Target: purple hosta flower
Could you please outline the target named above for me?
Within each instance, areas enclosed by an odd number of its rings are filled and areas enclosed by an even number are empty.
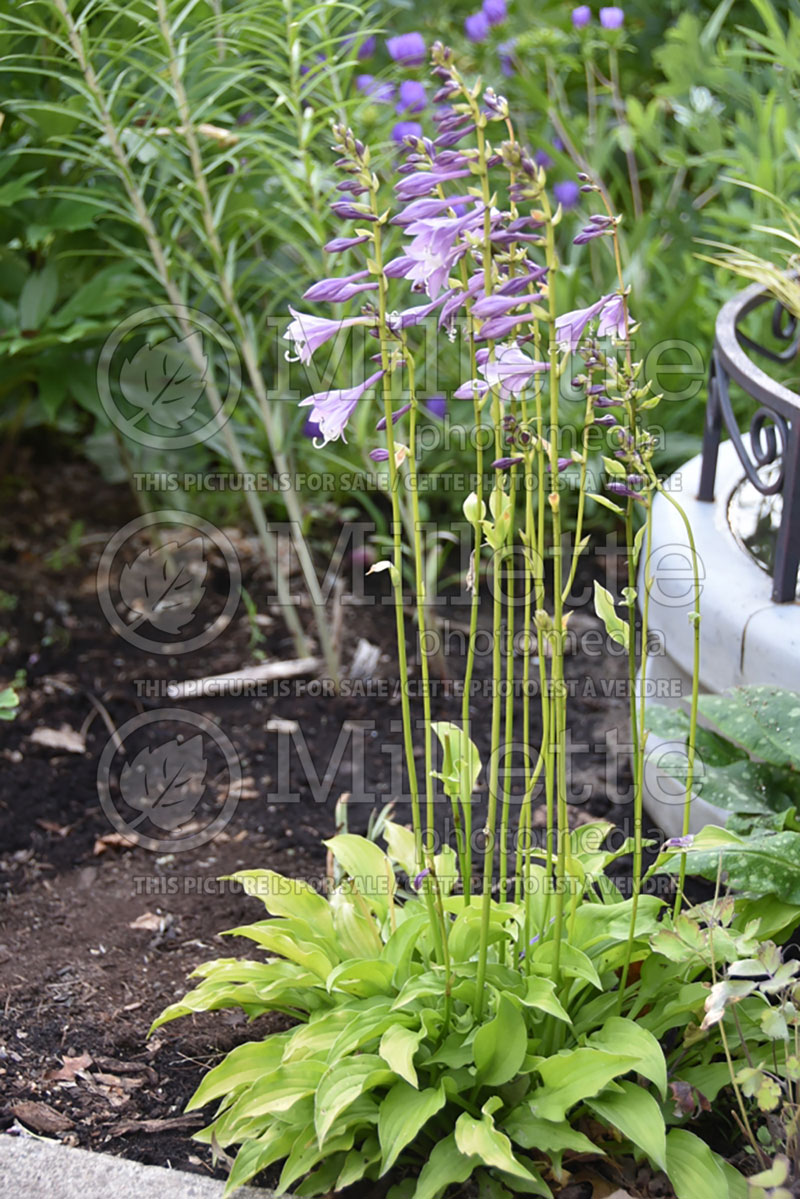
[[[418,290],[424,290],[431,299],[435,299],[441,292],[453,266],[466,251],[466,245],[458,239],[464,231],[475,227],[483,221],[483,206],[478,205],[463,217],[432,217],[413,222],[405,231],[412,239],[407,249],[407,257],[414,262],[407,275]]]
[[[356,85],[359,91],[376,102],[383,103],[392,103],[395,95],[395,87],[391,82],[377,80],[372,74],[358,74],[356,78]]]
[[[408,225],[415,221],[437,216],[449,208],[473,201],[471,196],[457,196],[446,198],[422,198],[409,203],[404,209],[391,219],[390,223],[399,226]]]
[[[394,124],[392,130],[392,140],[398,144],[402,144],[406,138],[411,137],[418,138],[422,136],[422,127],[420,123],[415,121],[401,121]]]
[[[425,878],[431,874],[430,868],[425,868],[416,875],[412,884],[415,890],[419,891]]]
[[[559,345],[575,351],[579,345],[589,321],[599,315],[607,301],[613,297],[609,296],[604,296],[594,304],[582,309],[577,309],[557,317],[555,324]]]
[[[333,389],[326,392],[315,393],[300,402],[301,407],[310,405],[312,409],[310,419],[319,425],[321,435],[325,444],[340,437],[345,440],[344,433],[347,423],[359,400],[384,374],[384,370],[379,370],[355,387],[344,389]]]
[[[481,297],[472,307],[472,315],[484,319],[505,315],[512,309],[526,302],[526,297],[521,298],[517,296],[490,295]]]
[[[599,395],[595,397],[592,402],[596,409],[602,409],[617,408],[622,406],[622,400],[618,399],[612,399],[606,396]]]
[[[687,849],[692,846],[694,839],[694,834],[688,834],[686,835],[674,837],[667,839],[661,847],[660,852],[663,852],[668,849]]]
[[[313,441],[321,436],[321,430],[318,423],[310,419],[307,419],[302,428],[302,435],[308,439]]]
[[[388,450],[384,448],[377,448],[370,451],[369,456],[371,460],[377,463],[388,461],[390,456]]]
[[[527,389],[534,375],[549,369],[549,364],[531,359],[516,344],[497,346],[494,361],[488,358],[478,367],[490,388],[497,388],[501,398],[507,399]]]
[[[364,282],[369,273],[366,269],[343,277],[330,277],[322,280],[313,285],[303,293],[303,299],[314,302],[344,302],[363,292],[376,289],[378,283],[374,281]]]
[[[366,38],[359,48],[357,54],[358,60],[362,61],[372,56],[375,52],[377,45],[377,38],[373,35]]]
[[[530,268],[525,275],[518,275],[509,279],[497,289],[497,295],[506,296],[519,295],[527,291],[529,285],[541,282],[547,275],[547,266],[532,266],[528,264]]]
[[[341,320],[335,320],[298,312],[290,306],[289,310],[293,318],[283,336],[293,343],[298,356],[290,359],[288,349],[286,355],[288,360],[309,363],[314,352],[338,333],[341,329],[359,325],[369,325],[370,319],[366,317],[354,317]]]
[[[590,221],[573,240],[573,244],[578,245],[586,244],[590,241],[608,234],[612,232],[614,221],[608,216],[598,214],[590,218]]]
[[[616,30],[622,27],[625,15],[623,9],[617,6],[602,7],[599,11],[600,24],[604,28],[610,30]]]
[[[401,178],[395,186],[395,191],[398,199],[402,202],[422,197],[428,195],[439,186],[451,180],[465,177],[471,173],[468,169],[447,168],[439,169],[435,168],[429,171],[416,172]]]
[[[421,112],[426,106],[427,101],[424,85],[418,81],[406,80],[401,83],[398,94],[398,100],[396,108],[397,113],[409,112],[414,113]]]
[[[559,182],[553,186],[553,193],[557,201],[563,209],[568,210],[576,207],[580,199],[580,188],[577,182],[570,180]]]
[[[473,399],[476,395],[481,396],[485,395],[489,389],[488,383],[483,380],[477,379],[471,379],[462,384],[453,394],[453,399]]]
[[[414,260],[406,255],[402,255],[390,260],[384,266],[383,270],[387,278],[402,278],[407,276],[414,264]]]
[[[444,302],[439,319],[439,328],[451,327],[454,316],[464,305],[468,299],[478,294],[483,290],[484,282],[482,273],[473,275],[469,280],[466,290],[462,288],[454,289]]]
[[[427,51],[424,37],[418,32],[410,32],[387,39],[386,46],[390,57],[396,62],[408,67],[419,66],[424,63]]]
[[[410,410],[412,406],[411,403],[403,405],[392,413],[392,422],[393,426],[397,424],[398,420]],[[386,417],[384,416],[379,419],[376,425],[376,431],[381,431],[386,429]]]
[[[483,0],[482,9],[490,25],[495,26],[503,23],[507,17],[507,11],[506,0]]]
[[[324,251],[328,253],[337,253],[342,252],[364,243],[368,240],[367,234],[359,236],[335,238],[328,242],[324,247]]]
[[[637,500],[641,500],[643,497],[639,492],[631,489],[624,483],[620,481],[613,481],[606,482],[605,486],[606,490],[611,492],[616,495]]]
[[[558,473],[562,473],[572,465],[573,465],[573,459],[569,457],[559,457],[557,460],[557,469]],[[548,472],[551,469],[549,461],[547,466]]]
[[[438,297],[429,304],[411,307],[395,314],[390,314],[387,318],[387,322],[391,328],[397,331],[420,324],[424,320],[438,307],[449,293]]]
[[[492,469],[505,470],[523,463],[524,458],[520,456],[515,457],[506,457],[495,460],[491,465]]]
[[[529,314],[523,313],[515,315],[494,317],[485,321],[476,335],[476,340],[492,340],[499,341],[509,336],[519,324],[530,320]]]
[[[435,419],[443,421],[447,413],[447,402],[445,396],[434,396],[427,400],[425,404],[426,409]]]
[[[589,5],[581,5],[572,10],[572,24],[575,29],[583,29],[590,23],[592,14]]]
[[[346,201],[335,202],[330,205],[331,211],[334,215],[344,219],[350,219],[371,222],[377,221],[378,217],[371,212],[366,206],[359,206]]]
[[[612,428],[617,426],[616,418],[610,414],[606,414],[598,417],[595,417],[594,424],[603,427]]]
[[[609,297],[601,312],[598,327],[598,337],[610,336],[618,340],[624,339],[627,332],[626,326],[627,324],[624,299],[622,295],[616,294]]]
[[[490,29],[490,23],[486,13],[482,10],[468,16],[464,22],[464,31],[467,39],[474,43],[479,43],[483,41],[488,37]]]
[[[510,77],[515,74],[514,57],[516,45],[515,39],[511,39],[498,45],[498,54],[501,71],[505,77]]]
[[[455,146],[465,137],[473,133],[476,127],[473,122],[464,126],[453,128],[442,132],[434,139],[434,145],[439,149],[446,149]]]

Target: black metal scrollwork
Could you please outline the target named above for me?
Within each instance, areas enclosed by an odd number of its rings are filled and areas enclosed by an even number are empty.
[[[748,314],[771,299],[757,284],[725,304],[717,319],[714,350],[709,374],[708,395],[699,496],[700,501],[713,501],[718,450],[723,427],[727,430],[749,481],[763,496],[782,495],[783,507],[776,551],[772,598],[777,602],[788,602],[795,599],[800,550],[800,396],[769,376],[744,350],[749,350],[773,362],[790,362],[800,351],[797,319],[776,302],[772,315],[772,332],[776,339],[789,343],[784,350],[776,351],[761,345],[742,332],[741,323]],[[759,405],[749,426],[749,445],[744,442],[729,395],[732,380]],[[761,468],[778,462],[778,468],[767,480]]]

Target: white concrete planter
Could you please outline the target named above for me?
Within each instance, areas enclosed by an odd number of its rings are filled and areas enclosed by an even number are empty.
[[[729,499],[742,478],[742,467],[731,442],[725,442],[719,450],[714,503],[697,502],[701,456],[689,460],[666,484],[690,519],[699,558],[701,583],[701,691],[716,693],[743,684],[770,684],[800,691],[800,605],[796,603],[775,604],[771,599],[772,579],[740,546],[728,522]],[[654,502],[652,548],[648,574],[652,575],[649,627],[660,634],[666,653],[647,657],[645,672],[651,702],[685,705],[691,693],[693,637],[689,616],[694,607],[691,562],[686,532],[678,512],[660,495]],[[668,838],[682,833],[683,803],[678,784],[658,769],[658,760],[668,748],[667,742],[650,735],[645,773],[644,804],[649,816]],[[697,798],[693,802],[691,832],[696,832],[708,823],[724,824],[728,813]],[[644,560],[639,569],[639,597],[644,594]]]

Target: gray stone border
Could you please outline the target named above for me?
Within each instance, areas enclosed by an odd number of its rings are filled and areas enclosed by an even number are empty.
[[[111,1154],[66,1147],[56,1141],[30,1136],[0,1134],[0,1190],[7,1199],[107,1199],[110,1195],[117,1199],[222,1199],[225,1183],[197,1174],[137,1163]],[[272,1190],[244,1187],[236,1192],[237,1199],[280,1199]]]

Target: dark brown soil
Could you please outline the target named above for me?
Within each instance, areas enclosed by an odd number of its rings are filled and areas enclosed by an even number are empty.
[[[363,599],[342,609],[341,650],[346,669],[361,637],[380,649],[372,681],[351,684],[348,695],[316,694],[292,680],[283,693],[171,701],[153,694],[153,683],[234,672],[255,661],[248,618],[241,606],[228,630],[205,649],[174,659],[136,649],[112,631],[99,607],[95,583],[97,564],[107,539],[136,514],[129,490],[104,484],[84,462],[36,468],[23,462],[5,486],[0,546],[4,641],[0,685],[24,671],[18,718],[0,725],[0,1076],[0,1128],[20,1124],[76,1144],[213,1175],[210,1150],[191,1141],[192,1121],[175,1122],[204,1071],[235,1043],[267,1032],[267,1020],[245,1031],[242,1016],[220,1013],[179,1021],[146,1040],[151,1019],[185,990],[186,975],[198,962],[237,951],[219,931],[255,917],[254,903],[217,878],[240,868],[266,867],[316,880],[326,869],[322,838],[334,832],[334,805],[342,792],[351,792],[350,829],[363,833],[371,813],[393,799],[401,822],[410,816],[393,763],[402,744],[392,608],[383,601],[385,575],[372,576]],[[98,760],[113,731],[135,715],[178,705],[215,721],[236,747],[245,786],[232,817],[213,840],[192,850],[154,852],[117,836],[97,797]],[[571,783],[590,785],[589,798],[573,808],[576,822],[604,816],[625,827],[628,809],[610,802],[603,744],[608,729],[625,736],[626,699],[602,697],[603,680],[623,680],[623,659],[576,652],[569,658],[569,676],[577,684],[569,715],[573,741],[585,743]],[[270,660],[295,656],[279,616],[264,600],[268,587],[253,540],[228,528],[242,564],[245,585],[262,618],[260,651]],[[292,738],[267,726],[276,719],[297,722],[323,784],[314,794],[293,748],[287,782],[300,799],[288,797],[280,752]],[[335,746],[348,721],[366,748],[364,779],[348,750],[336,764]],[[461,701],[442,680],[433,694],[434,718],[460,720]],[[488,702],[475,697],[473,734],[484,756],[489,742]],[[212,784],[193,816],[201,829],[212,820],[224,798]],[[77,752],[41,741],[41,730],[85,735],[85,750]],[[343,596],[361,587],[364,563],[357,558],[342,569]],[[219,564],[214,563],[203,605],[216,612]],[[597,622],[584,606],[573,617],[578,630],[597,630]],[[464,665],[454,652],[445,659],[450,678],[460,679]],[[478,685],[491,674],[488,655],[476,663]],[[531,701],[531,741],[537,744],[538,698]],[[595,556],[587,568],[607,576],[607,561]],[[225,771],[211,760],[208,773],[215,785]],[[438,808],[439,827],[447,834],[447,808]],[[479,829],[483,813],[479,795],[474,821]],[[154,744],[156,724],[140,744]],[[627,784],[623,766],[613,788]]]

